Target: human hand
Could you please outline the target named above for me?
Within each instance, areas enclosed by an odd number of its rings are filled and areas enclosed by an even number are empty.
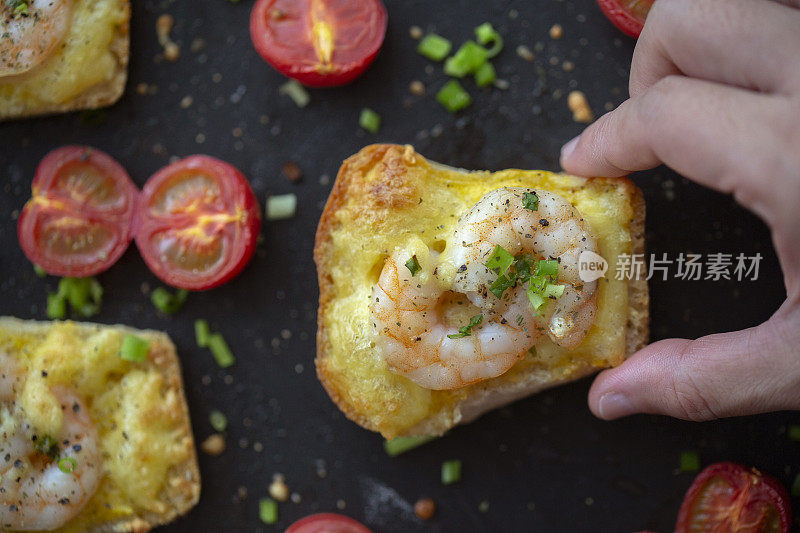
[[[636,413],[659,413],[694,421],[786,409],[800,409],[800,29],[800,0],[658,0],[654,4],[634,53],[630,79],[630,99],[594,123],[562,149],[561,164],[568,173],[592,176],[619,176],[663,163],[700,184],[734,195],[737,201],[767,221],[782,269],[788,298],[772,317],[762,325],[741,331],[710,335],[696,340],[668,339],[648,345],[618,367],[598,374],[589,393],[589,407],[599,418],[612,419]]]

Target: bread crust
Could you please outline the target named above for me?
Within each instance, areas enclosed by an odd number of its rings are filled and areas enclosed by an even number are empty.
[[[380,431],[372,421],[346,401],[347,391],[325,364],[328,333],[323,320],[324,310],[334,297],[333,282],[327,267],[332,247],[331,236],[336,222],[335,213],[344,206],[349,192],[377,162],[383,160],[391,149],[405,157],[418,156],[411,146],[381,144],[368,146],[346,160],[341,167],[321,217],[315,239],[314,258],[317,268],[320,294],[319,298],[316,366],[318,378],[333,401],[348,418],[367,429]],[[452,417],[428,417],[404,432],[403,435],[440,435],[456,425],[470,422],[486,412],[548,388],[579,379],[598,371],[597,367],[587,364],[562,378],[546,370],[533,370],[521,380],[504,382],[496,379],[489,385],[476,389],[455,405]],[[647,283],[644,277],[628,281],[628,304],[629,308],[625,344],[625,358],[647,344],[649,333],[649,300]],[[632,217],[630,222],[631,242],[631,254],[643,254],[645,249],[645,203],[641,190],[627,177],[612,179],[617,187],[623,188],[631,199]],[[386,190],[387,202],[391,206],[393,190]],[[429,162],[433,166],[439,163]]]
[[[139,330],[123,325],[110,326],[91,323],[73,323],[81,334],[87,334],[107,329],[111,329],[144,337],[151,341],[151,349],[150,360],[162,376],[165,389],[176,392],[180,400],[180,419],[179,428],[180,438],[190,453],[184,462],[171,468],[158,497],[166,503],[166,511],[162,513],[147,511],[132,517],[126,517],[115,521],[92,525],[87,531],[94,533],[107,532],[121,532],[144,533],[156,526],[165,524],[188,512],[199,500],[201,483],[196,451],[184,389],[180,364],[174,344],[165,332],[150,330]],[[0,329],[9,329],[19,333],[44,338],[54,322],[26,320],[9,317],[0,317]]]
[[[115,34],[109,48],[116,61],[115,72],[107,82],[95,85],[74,98],[65,102],[39,106],[34,108],[26,107],[19,109],[0,109],[0,122],[10,120],[64,113],[81,110],[91,110],[109,106],[117,102],[123,95],[127,81],[130,50],[130,17],[131,11],[130,0],[124,0],[127,16],[124,24],[120,25]]]

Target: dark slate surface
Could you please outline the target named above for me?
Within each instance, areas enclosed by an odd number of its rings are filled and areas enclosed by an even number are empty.
[[[798,445],[785,436],[787,424],[800,422],[797,414],[775,414],[698,424],[645,415],[607,424],[593,418],[585,404],[590,379],[562,387],[494,412],[436,442],[392,460],[383,453],[381,439],[345,419],[326,396],[313,371],[317,287],[312,252],[315,227],[340,162],[366,144],[379,141],[410,143],[430,159],[465,168],[498,169],[510,167],[556,169],[559,146],[581,130],[567,111],[566,94],[575,87],[585,91],[596,113],[623,101],[633,42],[615,32],[591,0],[539,1],[389,0],[389,31],[380,57],[361,79],[349,87],[311,91],[312,104],[301,110],[277,90],[284,79],[263,63],[251,47],[247,26],[251,1],[136,1],[134,8],[131,77],[125,97],[95,126],[76,114],[0,125],[0,218],[0,313],[42,320],[46,293],[56,288],[55,278],[37,279],[16,243],[16,216],[26,200],[37,161],[52,148],[68,143],[85,143],[108,151],[123,163],[139,186],[171,157],[203,152],[229,161],[245,171],[262,203],[268,193],[296,192],[300,201],[296,219],[266,224],[256,258],[239,278],[218,290],[191,296],[184,310],[172,318],[156,315],[140,286],[159,286],[132,247],[115,267],[99,277],[107,293],[98,321],[166,330],[179,347],[197,442],[211,434],[208,411],[219,408],[229,416],[228,449],[221,457],[200,456],[204,492],[196,509],[163,531],[270,530],[259,522],[257,508],[274,472],[282,472],[302,502],[280,504],[280,529],[308,513],[340,510],[379,531],[523,531],[669,531],[692,475],[675,473],[681,450],[699,450],[703,464],[729,459],[758,467],[788,484],[798,471]],[[699,335],[751,326],[767,318],[784,297],[781,274],[764,225],[725,196],[705,190],[663,168],[634,176],[648,200],[648,248],[652,253],[713,252],[764,254],[761,277],[753,282],[651,281],[653,338]],[[483,21],[490,21],[506,36],[506,48],[494,63],[511,88],[482,92],[467,82],[476,104],[455,117],[436,104],[433,94],[446,80],[440,69],[415,53],[408,27],[418,25],[461,43]],[[207,352],[194,346],[192,325],[201,316],[226,335],[238,359],[230,371],[219,370]],[[178,63],[159,62],[154,20],[165,11],[176,17],[174,37],[183,47]],[[463,460],[463,481],[453,487],[440,486],[440,462],[454,458]],[[383,115],[383,129],[375,136],[358,129],[358,111],[366,105]],[[421,523],[410,510],[419,496],[432,496],[440,507],[433,522]],[[290,159],[299,163],[305,178],[294,185],[281,175],[281,166]],[[406,87],[415,78],[427,84],[428,96],[411,96]],[[526,62],[514,52],[519,44],[534,50],[536,61]],[[555,42],[547,36],[552,23],[562,24],[565,37]],[[152,95],[136,94],[140,83],[149,84]],[[575,63],[572,73],[560,68],[565,59]],[[194,102],[185,110],[179,103],[188,95]],[[197,38],[206,45],[200,51],[191,51]],[[247,498],[236,496],[246,486]]]

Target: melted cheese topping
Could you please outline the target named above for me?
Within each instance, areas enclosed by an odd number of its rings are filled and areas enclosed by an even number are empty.
[[[399,164],[388,155],[353,180],[347,189],[344,204],[334,214],[329,257],[323,266],[332,280],[333,297],[323,308],[320,320],[325,329],[322,365],[338,394],[387,438],[402,434],[422,420],[432,416],[456,419],[460,416],[453,408],[460,400],[497,380],[515,380],[536,369],[546,370],[551,378],[567,379],[588,365],[600,368],[618,364],[624,359],[628,308],[628,281],[614,279],[617,256],[631,251],[630,223],[633,216],[630,191],[608,180],[586,179],[540,171],[465,172],[430,163],[412,152],[403,156],[409,159]],[[518,186],[541,188],[564,196],[580,211],[598,242],[599,252],[609,263],[608,275],[598,282],[598,311],[594,324],[583,342],[575,350],[567,351],[547,339],[537,345],[535,355],[528,354],[502,376],[456,390],[432,391],[389,371],[382,357],[374,349],[369,307],[371,294],[386,258],[396,246],[406,246],[412,238],[420,238],[427,246],[441,251],[447,245],[459,217],[488,192],[497,188]]]
[[[90,411],[90,416],[97,429],[103,454],[105,474],[95,495],[77,517],[65,527],[64,531],[85,531],[88,526],[141,514],[141,510],[165,513],[168,503],[161,499],[161,492],[172,467],[185,461],[193,455],[193,442],[186,438],[185,411],[180,391],[164,387],[164,376],[150,359],[142,363],[133,363],[120,358],[119,353],[125,332],[112,328],[88,330],[69,323],[55,323],[44,337],[7,330],[0,330],[0,349],[15,356],[27,369],[24,387],[19,399],[31,423],[46,434],[59,434],[62,414],[57,401],[48,389],[56,383],[69,385],[82,397]],[[151,344],[151,354],[159,348]],[[155,336],[150,343],[157,343]]]
[[[5,78],[0,77],[0,109],[34,108],[69,102],[93,86],[109,82],[117,72],[117,59],[111,48],[115,35],[128,23],[129,7],[127,0],[75,0],[70,25],[65,37],[54,52],[40,65],[24,75]]]

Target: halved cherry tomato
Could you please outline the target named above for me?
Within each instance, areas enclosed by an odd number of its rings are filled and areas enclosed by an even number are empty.
[[[305,517],[294,523],[287,529],[285,533],[371,533],[371,530],[355,520],[346,516],[330,513],[320,513]]]
[[[357,78],[375,58],[384,40],[387,23],[386,9],[380,0],[258,0],[251,13],[250,26],[251,38],[257,51],[267,62],[284,75],[296,79],[307,86],[320,87],[343,85]]]
[[[609,20],[620,30],[631,37],[638,38],[643,28],[647,15],[655,0],[597,0],[600,7]]]
[[[82,146],[66,146],[48,153],[39,164],[32,183],[32,197],[24,206],[18,222],[18,237],[23,251],[29,260],[54,276],[87,277],[100,273],[114,264],[126,250],[131,240],[131,222],[134,215],[138,190],[123,167],[110,156],[94,148]]]
[[[169,285],[190,290],[205,290],[221,285],[238,275],[252,257],[261,225],[260,208],[248,181],[240,171],[226,162],[208,156],[194,155],[163,168],[154,174],[147,182],[142,191],[134,225],[136,243],[144,260],[154,274]]]
[[[686,495],[679,512],[676,528],[676,533],[698,532],[789,533],[791,520],[791,512],[788,495],[785,489],[777,480],[754,469],[748,469],[735,463],[721,462],[709,466],[698,475]]]

